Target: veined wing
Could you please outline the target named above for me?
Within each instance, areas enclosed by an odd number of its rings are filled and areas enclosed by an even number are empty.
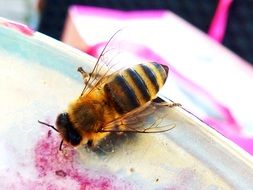
[[[161,102],[158,103],[154,102],[150,102],[146,104],[146,105],[133,110],[119,118],[107,124],[99,131],[97,132],[121,132],[142,133],[158,133],[167,131],[173,129],[176,125],[168,120],[167,115],[168,112],[171,107],[171,103]]]
[[[118,30],[109,40],[105,45],[101,53],[98,58],[96,63],[92,71],[88,76],[87,82],[81,94],[81,96],[83,96],[89,93],[97,87],[102,84],[108,79],[108,76],[115,72],[119,71],[118,70],[123,68],[123,66],[119,66],[119,62],[120,60],[116,58],[119,57],[121,53],[121,49],[123,41],[115,37],[121,34],[122,30]]]

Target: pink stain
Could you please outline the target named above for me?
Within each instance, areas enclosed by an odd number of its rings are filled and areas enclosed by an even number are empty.
[[[97,172],[91,171],[87,169],[82,169],[80,165],[78,166],[77,159],[76,161],[77,156],[77,152],[73,148],[66,145],[63,146],[63,151],[59,151],[59,147],[60,139],[56,138],[49,132],[44,139],[39,140],[35,148],[35,166],[39,174],[38,177],[42,179],[47,177],[48,176],[55,176],[55,178],[61,178],[62,180],[66,179],[71,180],[78,184],[81,190],[86,189],[104,189],[102,190],[111,189],[132,189],[132,185],[128,182],[118,179],[115,175],[109,174],[105,174],[101,175],[102,171]],[[46,185],[54,190],[54,183],[52,180],[52,184],[48,184]],[[52,187],[48,186],[51,185]]]
[[[15,30],[24,34],[28,36],[32,36],[34,32],[34,30],[33,30],[27,26],[23,24],[12,21],[5,19],[0,19],[0,24],[2,24],[2,25]]]
[[[231,5],[233,0],[219,0],[217,8],[214,16],[209,29],[208,33],[210,37],[219,42],[221,42],[223,39],[225,34],[227,22],[228,15],[229,13],[229,9]]]
[[[144,18],[161,18],[167,14],[167,11],[162,11],[164,10],[158,11],[159,10],[152,11],[154,10],[137,11],[133,11],[129,12],[116,10],[105,8],[101,8],[95,7],[97,8],[86,6],[73,5],[75,6],[71,6],[69,12],[72,14],[77,16],[85,14],[85,15],[89,15],[93,16],[96,15],[96,17],[100,17],[104,18],[104,17],[121,19],[123,20],[130,19],[139,18],[137,19]]]
[[[199,176],[194,168],[185,168],[175,175],[175,183],[171,184],[170,184],[168,188],[164,188],[167,190],[183,190],[198,189],[202,189],[203,184],[202,183],[203,179]]]
[[[66,177],[67,176],[66,172],[65,172],[62,170],[58,170],[54,173],[57,175],[61,177]]]

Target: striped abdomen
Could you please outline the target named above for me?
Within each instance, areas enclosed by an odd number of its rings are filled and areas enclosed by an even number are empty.
[[[168,67],[159,64],[154,62],[150,62],[152,63],[142,64],[136,65],[125,70],[123,70],[116,74],[111,81],[104,86],[104,89],[107,96],[113,104],[118,113],[122,114],[130,111],[133,109],[138,107],[155,98],[160,88],[162,87],[166,80],[168,72]]]

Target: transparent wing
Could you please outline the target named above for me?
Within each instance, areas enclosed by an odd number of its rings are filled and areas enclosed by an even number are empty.
[[[157,133],[164,132],[170,130],[176,126],[175,124],[170,122],[167,117],[168,112],[171,108],[171,104],[164,102],[158,102],[160,103],[153,102],[149,102],[149,103],[142,107],[138,108],[111,122],[105,125],[99,132],[122,132],[143,133]]]
[[[109,40],[105,45],[100,55],[99,56],[97,61],[92,71],[88,76],[87,82],[82,92],[81,96],[85,95],[89,93],[95,88],[102,84],[109,78],[107,77],[115,72],[116,72],[124,67],[120,62],[120,55],[123,51],[122,50],[123,44],[124,42],[120,37],[122,33],[122,30],[118,30]]]

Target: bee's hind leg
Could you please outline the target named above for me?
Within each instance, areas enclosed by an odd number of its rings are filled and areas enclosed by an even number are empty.
[[[158,97],[153,100],[152,101],[153,103],[166,106],[170,107],[170,108],[174,107],[178,107],[183,106],[179,103],[173,102],[167,102],[162,99],[159,97]]]
[[[171,103],[167,103],[167,106],[170,107],[178,107],[182,106],[180,103],[172,102]]]
[[[90,75],[90,74],[84,71],[82,67],[78,67],[77,71],[80,72],[83,78],[84,83],[86,86]]]

